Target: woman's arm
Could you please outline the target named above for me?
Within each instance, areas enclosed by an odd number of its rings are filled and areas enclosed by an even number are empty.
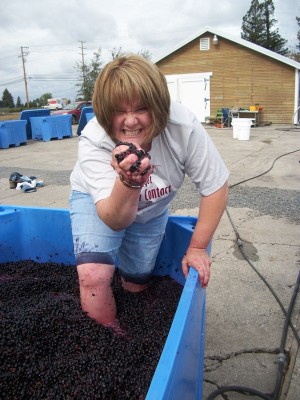
[[[103,222],[107,225],[113,230],[118,231],[123,229],[130,225],[135,219],[138,208],[138,203],[141,189],[133,189],[125,186],[121,181],[119,177],[117,177],[110,196],[108,198],[101,200],[96,203],[96,209],[99,216]]]
[[[228,185],[227,181],[221,188],[212,194],[201,198],[199,209],[198,219],[188,248],[182,262],[182,270],[186,278],[188,274],[189,267],[192,266],[199,272],[199,279],[203,287],[207,286],[210,276],[210,270],[211,260],[207,253],[207,247],[218,225],[227,204],[228,192]]]
[[[118,148],[113,151],[111,165],[119,175],[116,179],[110,196],[105,199],[101,200],[96,203],[96,209],[99,216],[111,229],[116,231],[124,229],[128,226],[135,220],[138,209],[138,203],[142,187],[147,181],[153,170],[150,166],[150,159],[147,157],[143,158],[141,162],[138,170],[134,172],[130,172],[131,166],[137,161],[138,157],[134,154],[130,154],[124,158],[122,162],[117,162],[115,155],[127,150],[129,146],[118,146]],[[149,168],[148,172],[144,174],[140,173]]]

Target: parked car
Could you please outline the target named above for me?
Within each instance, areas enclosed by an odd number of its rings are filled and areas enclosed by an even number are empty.
[[[82,109],[87,106],[91,106],[93,102],[89,101],[80,101],[76,102],[73,102],[65,106],[62,110],[56,111],[55,111],[50,115],[58,115],[71,114],[72,116],[72,124],[78,124],[80,117]]]

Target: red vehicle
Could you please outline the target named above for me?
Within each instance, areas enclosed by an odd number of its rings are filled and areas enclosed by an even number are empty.
[[[53,115],[58,115],[71,114],[72,116],[72,124],[78,124],[80,117],[82,109],[87,106],[92,106],[92,102],[90,101],[80,101],[76,102],[73,102],[67,105],[61,110],[55,111],[50,114]]]

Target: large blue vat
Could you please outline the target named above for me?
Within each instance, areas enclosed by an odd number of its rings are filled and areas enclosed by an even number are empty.
[[[23,110],[20,115],[20,120],[24,120],[27,121],[26,127],[26,131],[27,139],[32,139],[32,129],[30,121],[30,118],[33,117],[50,116],[50,109],[32,109],[34,110],[28,109],[30,110]]]
[[[77,135],[80,136],[82,131],[89,120],[91,116],[92,113],[93,115],[93,107],[91,106],[85,106],[87,107],[83,107],[81,112],[80,117],[78,124],[77,131]]]
[[[27,143],[26,128],[27,121],[21,120],[11,120],[7,121],[0,121],[0,148],[8,148],[11,146],[19,146]]]
[[[38,140],[49,141],[52,139],[62,139],[68,137],[72,137],[72,117],[69,113],[65,115],[34,117],[30,117],[30,120],[32,132],[32,140]]]
[[[205,291],[199,284],[197,272],[191,267],[187,280],[183,276],[181,268],[181,261],[191,237],[196,221],[195,217],[170,216],[168,221],[165,238],[162,243],[157,260],[155,271],[155,275],[168,275],[184,286],[177,310],[162,353],[145,400],[202,400],[204,352],[205,306]],[[9,206],[0,206],[0,263],[30,259],[39,262],[55,262],[74,266],[74,258],[69,211],[65,209],[56,209]]]

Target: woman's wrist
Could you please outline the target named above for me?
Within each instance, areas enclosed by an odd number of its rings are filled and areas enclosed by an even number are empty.
[[[143,187],[143,183],[142,185],[138,185],[138,184],[126,181],[123,175],[121,174],[119,174],[120,181],[124,184],[123,185],[129,188],[138,190],[142,188]]]

